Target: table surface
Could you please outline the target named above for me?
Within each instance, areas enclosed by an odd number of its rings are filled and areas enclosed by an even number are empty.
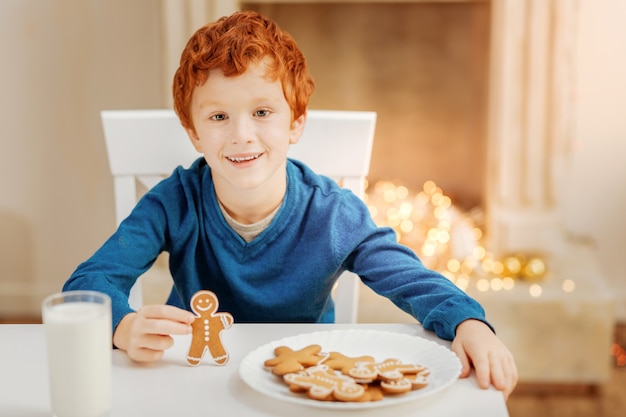
[[[262,345],[287,337],[319,331],[357,329],[387,331],[409,334],[428,339],[449,347],[449,343],[440,339],[417,324],[237,324],[223,332],[223,340],[230,354],[230,361],[224,366],[216,366],[206,359],[197,367],[187,366],[186,355],[190,340],[187,336],[176,336],[174,346],[167,351],[160,362],[148,365],[135,364],[121,351],[113,351],[113,401],[111,417],[164,416],[244,416],[248,417],[267,416],[347,416],[351,411],[320,409],[270,398],[250,388],[239,376],[239,364],[249,352]],[[0,416],[25,417],[39,417],[50,416],[48,389],[49,387],[43,325],[20,325],[0,324]],[[359,410],[359,416],[380,416],[381,412],[396,416],[448,416],[473,415],[472,410],[483,416],[506,417],[508,413],[502,394],[493,388],[485,390],[478,387],[475,377],[471,377],[458,380],[440,393],[410,402],[378,408]]]

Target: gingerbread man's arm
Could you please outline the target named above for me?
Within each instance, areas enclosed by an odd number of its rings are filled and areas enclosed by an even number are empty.
[[[221,319],[223,328],[224,329],[231,328],[234,323],[234,319],[232,315],[228,313],[218,313]]]

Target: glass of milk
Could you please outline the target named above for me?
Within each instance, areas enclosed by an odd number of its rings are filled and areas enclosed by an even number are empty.
[[[103,417],[109,415],[111,407],[111,354],[112,348],[111,299],[105,294],[92,291],[69,291],[48,296],[42,303],[42,315],[46,336],[50,389],[50,395],[52,412],[55,417]]]

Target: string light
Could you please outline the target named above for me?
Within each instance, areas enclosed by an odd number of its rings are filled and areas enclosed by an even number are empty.
[[[575,282],[569,279],[565,279],[562,284],[562,288],[564,292],[573,292],[575,289]]]
[[[543,291],[541,286],[537,284],[532,284],[529,288],[529,293],[532,297],[536,298],[541,296],[542,292]]]
[[[523,279],[533,282],[529,289],[531,297],[541,297],[542,288],[538,281],[546,275],[546,266],[540,255],[513,254],[497,260],[482,243],[484,235],[477,220],[483,214],[477,211],[465,213],[455,207],[451,200],[434,181],[426,181],[418,192],[413,192],[406,186],[389,181],[378,181],[372,187],[368,187],[366,199],[372,217],[377,224],[393,228],[399,242],[408,246],[415,251],[426,266],[440,272],[462,289],[467,290],[471,284],[479,291],[507,291],[515,288],[515,279]],[[573,282],[563,283],[563,292],[572,292],[575,287]]]

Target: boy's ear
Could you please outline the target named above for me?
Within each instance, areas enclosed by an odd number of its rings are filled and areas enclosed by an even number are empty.
[[[199,138],[194,129],[190,128],[185,128],[185,129],[190,140],[195,149],[200,153],[203,153],[200,145],[200,141]]]
[[[290,144],[294,144],[299,141],[304,129],[306,122],[306,113],[304,113],[294,120],[291,127],[290,132]]]

